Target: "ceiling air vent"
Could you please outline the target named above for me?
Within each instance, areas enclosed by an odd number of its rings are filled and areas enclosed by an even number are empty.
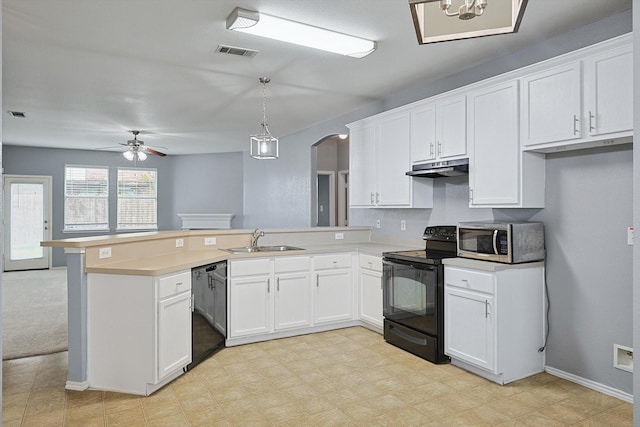
[[[26,114],[24,112],[9,110],[8,113],[11,116],[17,118],[26,118]]]
[[[256,50],[249,49],[236,47],[223,45],[218,45],[216,49],[216,53],[221,53],[252,58],[259,52]]]

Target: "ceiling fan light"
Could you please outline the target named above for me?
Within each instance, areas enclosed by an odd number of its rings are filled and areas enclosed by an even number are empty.
[[[137,151],[137,156],[139,161],[143,161],[147,159],[147,154],[143,151]]]
[[[126,151],[121,154],[129,161],[133,161],[134,157],[134,155],[133,151],[129,150]]]

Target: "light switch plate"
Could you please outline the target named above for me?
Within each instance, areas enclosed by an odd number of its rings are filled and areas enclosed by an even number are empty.
[[[401,220],[400,223],[400,227],[401,231],[406,231],[406,220]]]
[[[111,247],[107,247],[105,248],[100,248],[99,251],[99,257],[100,259],[109,258],[112,256],[111,249]]]
[[[207,246],[211,246],[216,245],[217,241],[218,240],[214,237],[205,237],[204,240],[204,245]]]
[[[335,240],[340,240],[344,239],[344,233],[335,233]]]

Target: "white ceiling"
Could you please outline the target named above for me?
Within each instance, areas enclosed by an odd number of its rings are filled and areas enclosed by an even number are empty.
[[[262,87],[257,77],[269,76],[272,82],[267,85],[267,113],[270,131],[278,137],[357,109],[425,80],[443,77],[631,7],[631,0],[529,0],[519,33],[418,46],[407,0],[3,0],[2,22],[3,110],[24,111],[27,119],[3,116],[3,143],[15,145],[91,149],[115,145],[130,139],[129,129],[143,130],[142,138],[148,145],[168,147],[168,155],[247,150],[249,134],[259,132],[262,113]],[[225,19],[238,6],[374,40],[379,49],[360,60],[225,30]],[[253,59],[214,53],[219,44],[260,50]]]

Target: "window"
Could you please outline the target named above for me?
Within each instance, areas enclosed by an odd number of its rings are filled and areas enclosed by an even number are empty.
[[[118,169],[117,180],[117,230],[157,229],[157,171],[154,169]]]
[[[65,166],[65,190],[64,213],[64,231],[103,231],[109,229],[108,214],[108,167]]]

